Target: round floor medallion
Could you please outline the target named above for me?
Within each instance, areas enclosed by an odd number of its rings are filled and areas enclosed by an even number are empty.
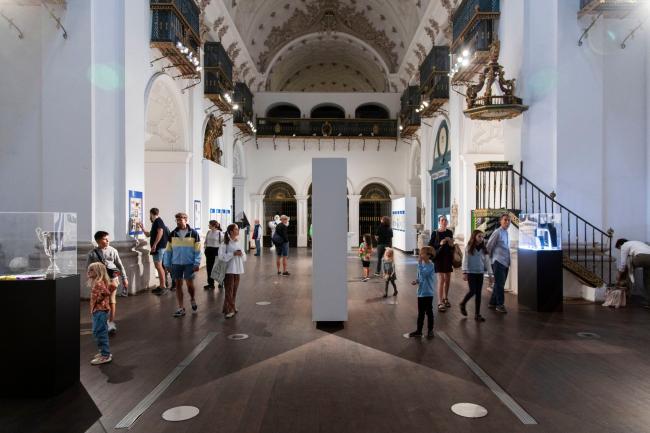
[[[260,302],[256,302],[256,305],[262,306],[266,306],[271,304],[271,302],[267,301],[258,301]]]
[[[577,335],[578,337],[592,339],[596,339],[600,338],[600,335],[595,333],[589,332],[578,332]]]
[[[161,415],[164,420],[172,422],[183,421],[196,417],[199,413],[199,408],[192,406],[179,406],[167,410]]]
[[[242,340],[247,339],[249,338],[248,334],[244,334],[240,333],[241,334],[232,334],[227,337],[228,339],[233,340]]]
[[[451,408],[452,412],[460,416],[468,418],[478,418],[485,417],[488,413],[487,409],[479,405],[471,403],[456,403]]]

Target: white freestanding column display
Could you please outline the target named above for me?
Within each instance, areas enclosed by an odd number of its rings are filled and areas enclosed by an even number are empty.
[[[416,199],[412,196],[392,200],[392,216],[391,223],[393,231],[393,247],[405,251],[413,251],[416,247],[416,231],[414,227],[416,223],[417,211]]]
[[[313,322],[340,322],[347,321],[348,316],[347,307],[347,196],[347,162],[345,158],[313,158],[312,163],[312,213],[313,235],[312,255],[313,260],[312,309]]]

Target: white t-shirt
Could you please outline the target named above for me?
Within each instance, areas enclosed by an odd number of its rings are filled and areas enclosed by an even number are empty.
[[[222,244],[219,250],[219,258],[227,263],[226,274],[244,274],[244,263],[246,260],[246,254],[240,245],[239,242],[231,239],[228,244]],[[235,256],[234,253],[238,250],[242,251],[242,256]]]
[[[223,238],[222,232],[218,230],[210,230],[206,233],[205,240],[205,246],[208,247],[212,247],[219,248],[222,242]]]
[[[618,266],[618,270],[622,272],[625,270],[628,256],[634,257],[640,254],[650,254],[650,246],[643,242],[639,241],[626,241],[621,247],[620,260]]]

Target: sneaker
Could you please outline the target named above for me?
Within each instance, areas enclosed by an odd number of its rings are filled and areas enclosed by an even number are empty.
[[[277,275],[282,275],[282,273],[283,272],[279,271],[278,270]]]
[[[179,308],[173,313],[173,317],[180,317],[185,316],[186,313],[184,308]]]
[[[155,295],[161,295],[166,290],[161,287],[157,287],[157,288],[151,290],[151,293]]]
[[[507,312],[506,308],[502,305],[498,305],[500,306],[496,306],[496,312],[503,313],[507,313]]]
[[[95,354],[93,358],[94,359],[96,359],[102,356],[101,352],[99,352]]]
[[[108,330],[109,334],[113,334],[116,333],[117,329],[115,322],[110,322],[109,320],[108,325]]]
[[[196,312],[198,308],[196,303],[195,300],[191,300],[191,307],[194,312]]]
[[[435,336],[434,331],[432,330],[430,331],[428,331],[427,336],[428,339],[434,338]]]
[[[423,336],[422,332],[416,331],[414,331],[408,334],[410,338],[419,338]]]
[[[380,273],[376,272],[372,274],[375,276],[380,277],[381,276]]]
[[[226,320],[227,319],[234,317],[235,313],[231,312],[229,314],[228,312],[225,316]]]
[[[387,298],[388,297],[387,293],[383,295],[383,298]]]
[[[475,318],[476,321],[480,322],[484,322],[486,319],[480,315],[476,315]]]
[[[496,307],[496,305],[494,304],[488,304],[488,308],[491,309],[495,309]]]
[[[115,296],[122,297],[128,297],[128,292],[121,291]]]
[[[369,281],[370,278],[366,277],[365,277],[360,281],[365,282]]]
[[[91,362],[92,365],[99,365],[108,363],[112,361],[112,354],[110,354],[106,356],[101,355],[98,357],[92,359]]]
[[[448,300],[449,299],[444,299],[443,301],[446,308],[450,308],[451,306],[451,305]]]
[[[206,285],[203,287],[205,291],[206,290],[207,290],[211,288],[213,288],[215,287],[211,287],[208,283],[208,285]]]
[[[290,273],[286,271],[282,273],[282,276],[290,276]]]
[[[460,304],[460,309],[461,313],[463,316],[467,316],[468,314],[466,308],[464,304]]]

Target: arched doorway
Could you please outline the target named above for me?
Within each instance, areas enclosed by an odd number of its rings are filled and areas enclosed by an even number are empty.
[[[264,228],[265,234],[263,241],[265,247],[271,247],[271,231],[268,226],[268,222],[272,221],[275,215],[287,215],[290,219],[288,230],[290,246],[297,247],[297,231],[298,227],[297,214],[297,202],[295,196],[295,190],[288,184],[284,182],[275,182],[268,186],[265,191],[264,204]]]
[[[178,87],[171,77],[161,74],[153,77],[146,97],[145,132],[145,160],[144,169],[145,189],[144,193],[145,217],[149,208],[156,207],[160,210],[160,215],[168,226],[174,227],[174,214],[180,211],[184,211],[191,215],[190,225],[195,226],[190,209],[190,200],[188,179],[190,179],[190,156],[185,118],[186,114]]]
[[[431,179],[431,219],[432,228],[436,228],[438,224],[438,216],[445,215],[450,222],[451,197],[451,187],[450,164],[451,154],[448,139],[449,135],[446,121],[443,120],[438,129],[434,149],[434,160],[430,171]]]
[[[374,237],[382,216],[391,216],[391,205],[390,192],[385,186],[378,183],[372,183],[367,185],[362,190],[359,205],[359,241],[361,242],[363,234],[370,233],[373,239],[373,245],[375,242]]]

